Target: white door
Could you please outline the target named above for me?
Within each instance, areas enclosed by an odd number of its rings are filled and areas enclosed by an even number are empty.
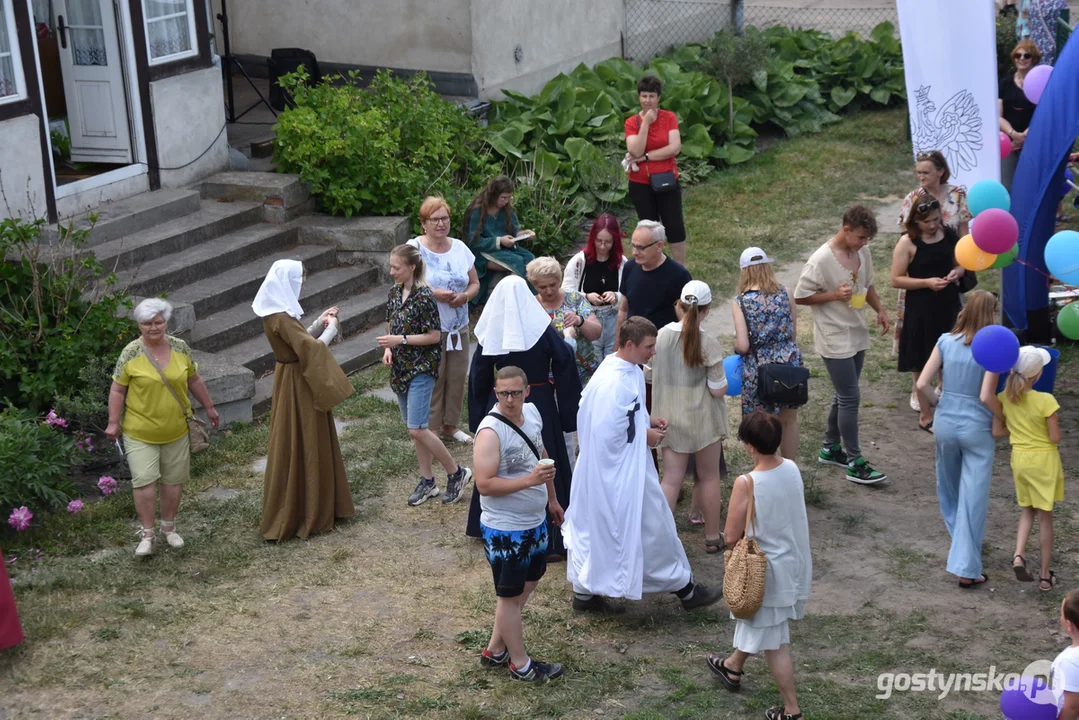
[[[71,157],[73,161],[127,164],[133,161],[121,54],[116,21],[112,0],[54,0],[53,6],[60,43],[60,55],[71,140]]]

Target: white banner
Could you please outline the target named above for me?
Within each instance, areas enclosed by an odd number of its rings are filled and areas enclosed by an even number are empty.
[[[998,89],[994,0],[897,0],[897,4],[914,153],[939,149],[946,156],[951,172],[950,184],[969,187],[983,179],[1000,180]]]

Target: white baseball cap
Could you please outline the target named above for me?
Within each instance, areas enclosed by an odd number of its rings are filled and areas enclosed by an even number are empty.
[[[1044,348],[1033,346],[1025,346],[1020,349],[1019,357],[1012,370],[1029,379],[1038,375],[1046,365],[1050,363],[1052,359],[1050,353]]]
[[[707,305],[711,303],[712,297],[709,286],[704,282],[697,280],[692,280],[685,284],[681,291],[680,296],[681,301],[686,304]]]
[[[749,247],[744,250],[740,257],[740,269],[744,269],[756,265],[774,263],[774,259],[770,258],[760,247]]]

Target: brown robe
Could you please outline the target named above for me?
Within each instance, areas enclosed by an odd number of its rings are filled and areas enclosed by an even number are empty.
[[[264,331],[276,358],[270,425],[269,451],[264,481],[263,516],[260,529],[265,540],[284,540],[296,535],[302,538],[331,530],[336,518],[352,517],[355,513],[331,409],[353,393],[353,388],[327,347],[311,335],[299,321],[282,312],[264,317]]]

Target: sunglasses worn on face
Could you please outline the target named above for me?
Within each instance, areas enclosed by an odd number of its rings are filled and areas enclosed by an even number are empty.
[[[1033,59],[1033,55],[1030,53],[1021,52],[1014,55],[1014,59]]]

